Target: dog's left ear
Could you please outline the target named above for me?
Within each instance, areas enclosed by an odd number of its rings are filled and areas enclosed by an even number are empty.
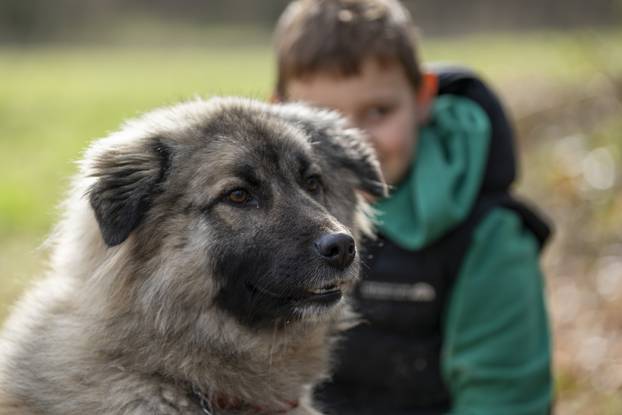
[[[383,177],[374,149],[371,145],[365,138],[362,132],[353,128],[348,128],[337,131],[328,130],[322,133],[321,136],[313,139],[312,143],[315,142],[318,149],[332,163],[346,168],[353,172],[359,181],[359,189],[377,198],[388,196],[388,189]]]
[[[96,182],[92,185],[88,192],[90,205],[93,209],[105,243],[109,246],[115,246],[126,240],[129,235],[139,224],[150,207],[152,198],[158,192],[158,187],[164,179],[170,163],[170,149],[157,138],[139,143],[134,143],[134,149],[130,146],[110,149],[92,159],[91,176],[96,178]]]

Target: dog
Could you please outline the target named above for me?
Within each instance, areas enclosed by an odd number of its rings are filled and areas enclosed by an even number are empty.
[[[0,350],[0,413],[5,415],[164,414],[319,414],[310,399],[312,386],[329,376],[330,352],[340,331],[357,321],[348,306],[347,295],[358,276],[361,261],[356,249],[363,237],[372,233],[366,197],[383,197],[387,192],[374,151],[359,131],[349,127],[339,114],[298,104],[267,104],[243,98],[211,98],[161,108],[125,124],[119,131],[95,142],[88,149],[62,209],[64,215],[50,238],[50,271],[18,304],[4,328]]]

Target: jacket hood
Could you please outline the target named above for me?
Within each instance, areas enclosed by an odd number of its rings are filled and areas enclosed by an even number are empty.
[[[467,98],[448,94],[437,97],[432,105],[430,121],[419,129],[418,139],[410,170],[400,184],[393,189],[389,197],[381,200],[375,204],[377,226],[381,232],[403,248],[413,250],[422,248],[437,240],[455,227],[468,216],[483,186],[491,140],[491,123],[485,111],[473,101]]]

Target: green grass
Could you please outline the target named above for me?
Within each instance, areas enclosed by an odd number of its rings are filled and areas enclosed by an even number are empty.
[[[547,32],[535,32],[519,35],[508,33],[492,35],[483,35],[424,42],[423,52],[425,59],[458,62],[465,62],[479,69],[492,80],[526,80],[533,78],[555,79],[562,82],[580,85],[591,77],[596,72],[604,72],[610,74],[622,74],[622,50],[619,46],[622,41],[622,31],[600,31],[586,30],[569,33]]]
[[[269,50],[254,48],[230,50],[209,49],[176,50],[172,49],[141,50],[137,49],[96,50],[78,49],[6,50],[0,52],[0,129],[0,238],[27,230],[43,232],[54,218],[53,208],[67,182],[65,177],[75,170],[72,163],[91,139],[102,136],[114,129],[124,120],[154,107],[201,95],[237,94],[265,98],[271,81]]]

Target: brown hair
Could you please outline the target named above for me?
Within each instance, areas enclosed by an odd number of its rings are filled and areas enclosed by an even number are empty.
[[[277,59],[277,74],[276,93],[284,100],[286,92],[285,88],[288,80],[300,78],[318,72],[328,72],[340,76],[358,75],[362,62],[368,58],[377,59],[380,63],[397,62],[402,66],[409,81],[415,90],[419,90],[422,76],[415,47],[414,25],[407,9],[398,0],[297,0],[290,4],[281,16],[277,24],[274,37]]]

